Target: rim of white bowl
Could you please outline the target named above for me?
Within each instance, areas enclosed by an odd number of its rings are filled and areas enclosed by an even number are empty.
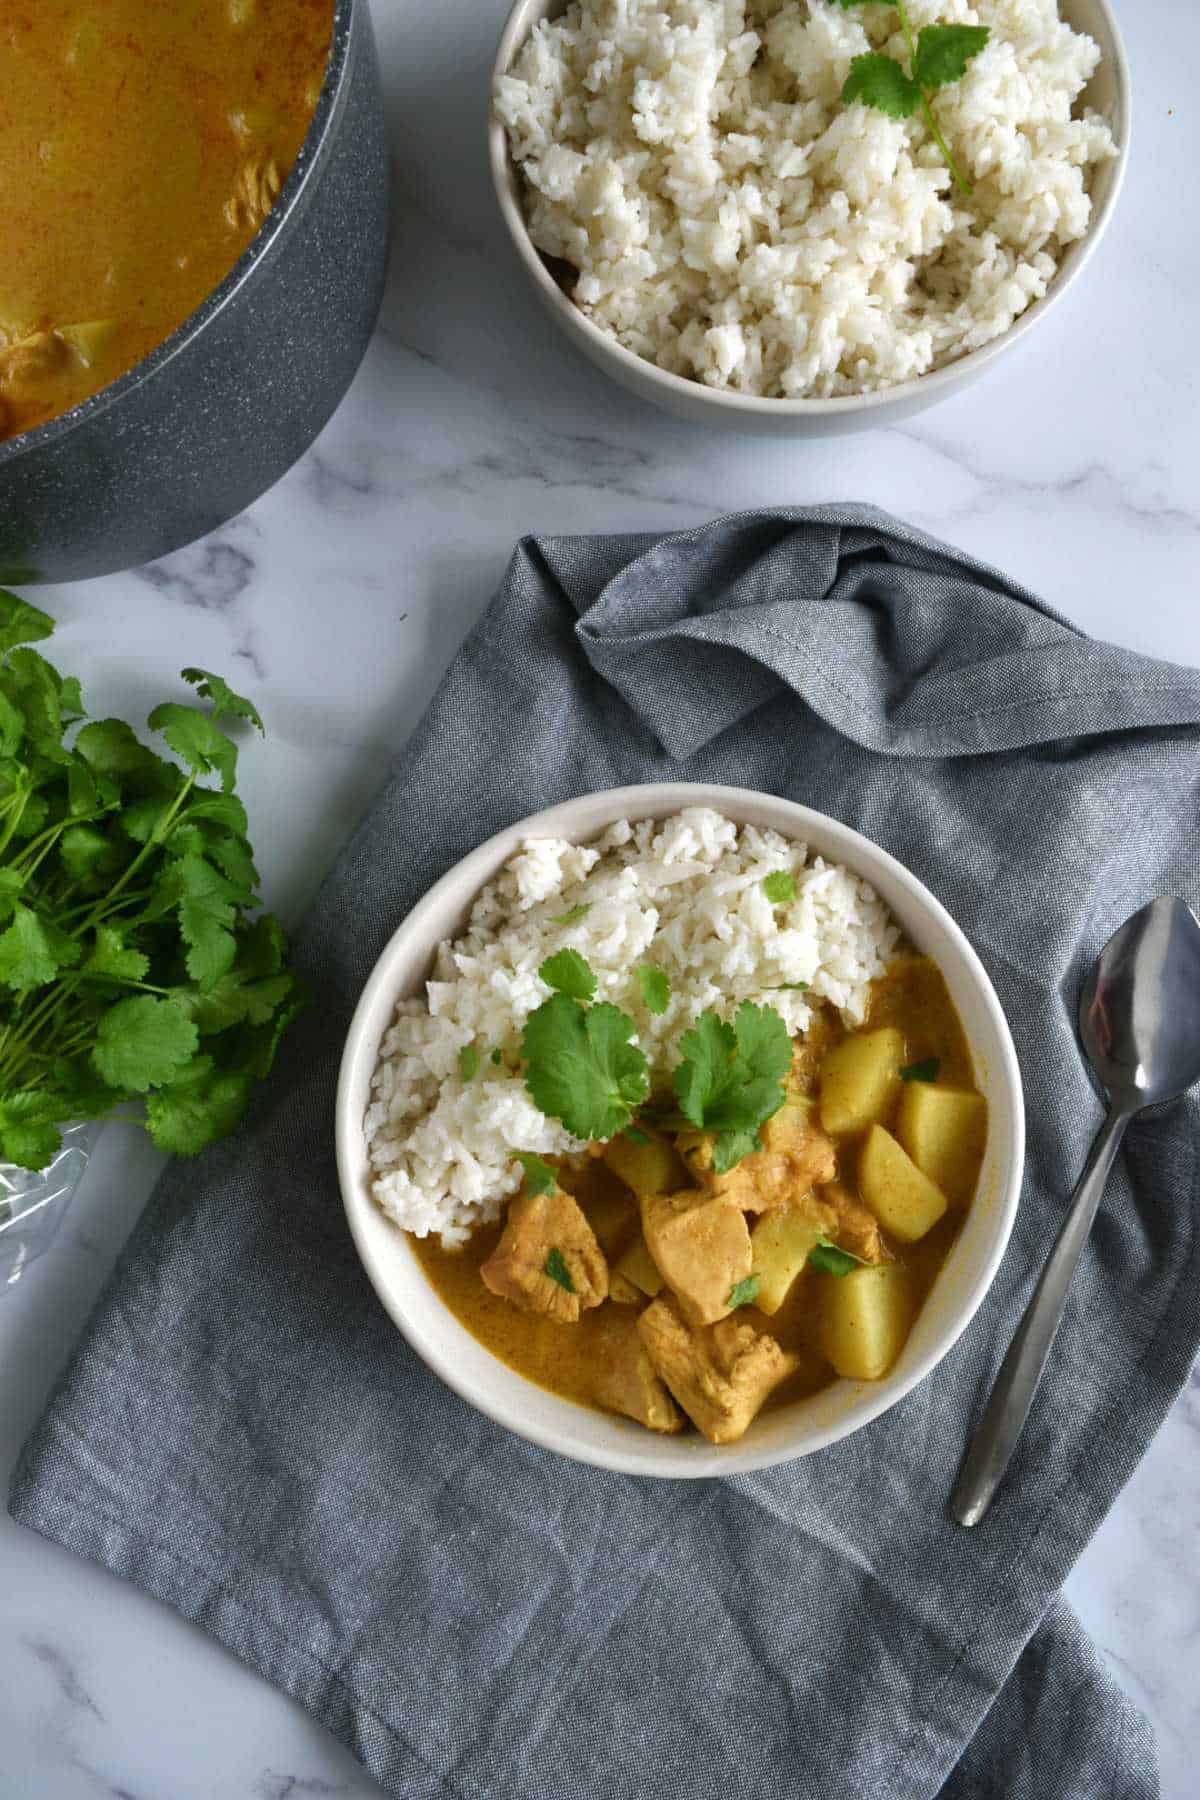
[[[353,1241],[375,1293],[408,1343],[443,1382],[484,1415],[532,1444],[613,1472],[676,1480],[744,1473],[793,1461],[849,1436],[901,1401],[947,1356],[972,1320],[992,1284],[1012,1234],[1023,1178],[1025,1142],[1024,1098],[1017,1057],[1003,1009],[980,959],[950,913],[903,863],[855,829],[803,805],[756,790],[706,784],[654,783],[604,790],[560,803],[498,831],[445,873],[401,921],[369,974],[347,1032],[336,1095],[336,1160],[343,1202]],[[719,1446],[644,1432],[637,1427],[610,1445],[591,1442],[584,1426],[600,1418],[624,1427],[627,1423],[539,1388],[473,1339],[491,1364],[513,1379],[515,1393],[532,1387],[562,1408],[562,1427],[543,1426],[494,1394],[463,1378],[444,1344],[405,1314],[368,1236],[367,1223],[385,1219],[361,1174],[366,1161],[363,1099],[378,1059],[380,1032],[367,1042],[370,1018],[387,993],[387,1020],[402,994],[392,970],[410,938],[448,908],[461,914],[465,892],[473,897],[526,836],[559,835],[587,843],[616,818],[668,817],[689,804],[711,806],[733,818],[766,808],[781,820],[774,829],[812,843],[821,855],[833,855],[874,885],[882,875],[945,934],[989,1021],[999,1065],[991,1074],[1007,1104],[996,1191],[987,1198],[993,1234],[951,1319],[919,1358],[875,1384],[836,1382],[831,1387],[859,1390],[840,1416],[821,1428],[804,1422],[805,1400],[795,1401],[796,1442],[758,1450],[752,1440]],[[430,1286],[437,1314],[467,1332]],[[395,1247],[416,1262],[399,1226],[391,1225]]]
[[[1132,127],[1129,67],[1124,42],[1109,0],[1085,0],[1101,15],[1111,43],[1115,96],[1110,123],[1119,150],[1109,181],[1084,238],[1068,247],[1069,265],[1058,270],[1045,295],[1028,307],[1001,336],[945,365],[907,381],[862,394],[813,399],[758,396],[714,387],[669,371],[627,349],[584,314],[557,283],[529,235],[520,198],[520,179],[510,157],[506,131],[496,116],[490,97],[497,78],[507,72],[534,21],[526,22],[529,0],[518,0],[507,18],[494,62],[488,108],[488,154],[494,192],[517,255],[543,297],[568,332],[577,331],[598,356],[674,395],[711,402],[714,408],[753,417],[835,418],[889,408],[892,404],[918,395],[935,397],[959,387],[966,373],[986,368],[1036,326],[1071,287],[1095,253],[1107,229],[1124,184]]]

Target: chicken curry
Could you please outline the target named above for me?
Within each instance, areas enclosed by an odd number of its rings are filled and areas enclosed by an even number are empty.
[[[758,1412],[813,1393],[837,1377],[877,1380],[892,1366],[974,1197],[986,1138],[986,1102],[976,1088],[965,1037],[939,969],[929,959],[903,954],[875,984],[864,1026],[848,1033],[831,1007],[821,1008],[805,1036],[795,1040],[783,1103],[761,1128],[760,1147],[718,1174],[711,1133],[656,1127],[652,1105],[627,1130],[552,1170],[528,1158],[526,1181],[501,1222],[480,1228],[463,1248],[448,1251],[430,1238],[411,1241],[434,1290],[473,1335],[513,1369],[561,1396],[630,1417],[654,1431],[677,1432],[692,1424],[718,1445],[740,1438]]]
[[[331,40],[333,0],[19,0],[0,9],[0,215],[4,224],[0,263],[0,441],[36,427],[92,395],[142,359],[191,314],[232,268],[267,216],[304,139],[320,91]]]

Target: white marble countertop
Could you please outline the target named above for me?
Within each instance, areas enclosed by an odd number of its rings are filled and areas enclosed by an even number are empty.
[[[534,303],[492,212],[482,137],[486,77],[507,0],[376,1],[398,173],[394,267],[380,332],[355,387],[315,450],[249,514],[160,566],[33,595],[62,621],[53,655],[81,676],[94,707],[137,718],[170,693],[183,663],[222,669],[261,704],[271,735],[243,756],[243,782],[272,902],[294,917],[410,730],[462,636],[486,603],[521,533],[683,527],[729,508],[850,498],[874,501],[1009,571],[1091,632],[1175,660],[1200,661],[1196,563],[1200,526],[1200,425],[1195,370],[1200,248],[1187,196],[1199,157],[1200,41],[1183,0],[1120,8],[1135,77],[1136,142],[1126,192],[1106,242],[1079,290],[986,382],[899,429],[811,444],[731,438],[668,421],[624,396],[562,346]],[[380,1792],[348,1755],[298,1709],[160,1604],[13,1525],[0,1518],[0,1792],[5,1800],[279,1800],[331,1795],[361,1800]],[[1165,1800],[1193,1800],[1200,1742],[1200,1380],[1196,1377],[1068,1584],[1070,1598],[1157,1730]],[[0,1301],[0,1476],[3,1480],[157,1172],[158,1160],[131,1126],[109,1126],[55,1249]]]

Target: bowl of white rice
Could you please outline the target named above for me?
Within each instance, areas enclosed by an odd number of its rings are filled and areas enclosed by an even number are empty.
[[[949,1351],[985,1297],[1012,1230],[1022,1176],[1025,1116],[1016,1055],[999,1001],[969,941],[933,895],[894,858],[849,827],[792,802],[736,788],[662,784],[611,790],[565,803],[501,831],[448,872],[399,925],[367,982],[348,1033],[337,1096],[337,1159],[349,1230],[378,1297],[411,1346],[452,1389],[498,1423],[541,1446],[615,1471],[673,1478],[726,1474],[769,1466],[815,1451],[866,1425],[912,1389]],[[554,1156],[575,1149],[562,1126],[539,1111],[524,1088],[519,1051],[524,1020],[544,995],[536,973],[548,950],[568,945],[587,957],[603,995],[628,992],[628,972],[649,952],[671,976],[671,1008],[637,1018],[638,1039],[652,1066],[701,1010],[769,998],[797,1034],[821,1001],[853,1020],[901,937],[938,962],[970,1046],[976,1084],[988,1102],[988,1138],[977,1196],[895,1367],[878,1382],[836,1380],[813,1396],[759,1415],[740,1442],[717,1447],[696,1436],[667,1437],[548,1392],[498,1360],[454,1315],[426,1279],[409,1235],[435,1233],[450,1247],[498,1213],[521,1181],[515,1151]],[[762,902],[762,872],[790,867],[798,894],[784,916]],[[463,1078],[459,1052],[479,1040],[500,1052]]]
[[[1119,29],[1105,0],[907,0],[913,40],[924,27],[984,26],[988,37],[959,78],[929,93],[932,118],[962,180],[955,180],[921,108],[902,118],[841,95],[855,58],[882,56],[912,64],[895,7],[830,0],[520,0],[509,18],[495,64],[489,147],[496,196],[518,255],[542,301],[581,352],[625,387],[689,421],[819,436],[901,420],[975,380],[1036,325],[1078,279],[1104,234],[1123,182],[1130,128],[1129,76]]]

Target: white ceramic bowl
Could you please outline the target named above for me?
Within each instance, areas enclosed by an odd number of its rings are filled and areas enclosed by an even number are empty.
[[[561,289],[529,237],[524,218],[520,179],[509,156],[505,130],[493,114],[489,119],[489,157],[498,204],[520,259],[544,305],[583,354],[629,391],[691,422],[752,432],[802,436],[828,436],[898,422],[973,383],[1028,334],[1078,279],[1108,227],[1124,178],[1130,134],[1130,75],[1120,32],[1108,0],[1059,0],[1062,17],[1100,43],[1103,59],[1083,98],[1108,118],[1121,153],[1096,171],[1092,193],[1094,209],[1087,237],[1068,247],[1046,296],[1027,309],[1006,333],[985,346],[917,379],[864,395],[821,399],[772,399],[719,390],[666,371],[625,349],[589,320]],[[507,72],[534,23],[565,12],[567,0],[518,0],[510,15],[499,45],[492,79]]]
[[[687,784],[661,784],[610,790],[559,805],[514,825],[489,840],[444,876],[401,923],[367,981],[349,1031],[341,1068],[336,1111],[338,1169],[350,1229],[366,1271],[381,1301],[412,1346],[449,1386],[491,1418],[536,1443],[585,1462],[633,1474],[674,1478],[725,1475],[780,1463],[822,1448],[873,1420],[911,1390],[952,1347],[986,1294],[1010,1235],[1020,1190],[1024,1151],[1024,1111],[1017,1061],[1005,1018],[988,977],[970,945],[940,903],[894,858],[848,827],[797,804],[743,789]],[[589,842],[617,818],[666,817],[697,803],[713,806],[737,821],[770,827],[863,874],[886,901],[914,943],[940,964],[971,1045],[977,1082],[989,1102],[989,1131],[978,1195],[892,1373],[877,1383],[838,1380],[817,1395],[761,1416],[737,1444],[716,1448],[697,1435],[663,1437],[623,1419],[559,1399],[501,1363],[456,1320],[429,1285],[406,1237],[372,1201],[363,1121],[379,1048],[398,999],[420,993],[439,942],[460,932],[476,895],[527,838],[551,835]]]

